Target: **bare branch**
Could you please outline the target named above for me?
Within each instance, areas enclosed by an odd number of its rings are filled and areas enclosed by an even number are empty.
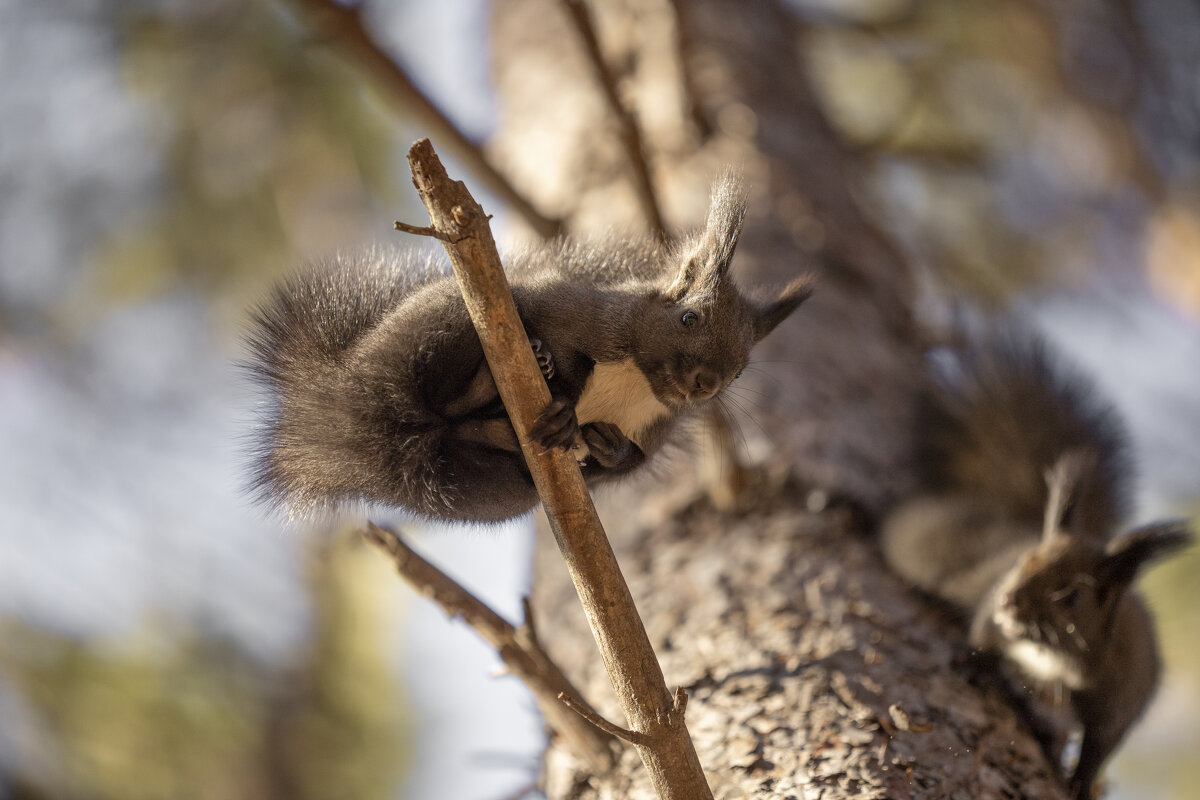
[[[582,0],[561,0],[583,41],[588,58],[611,111],[617,120],[625,149],[630,162],[632,178],[638,199],[653,235],[662,240],[666,239],[666,230],[651,177],[641,133],[633,114],[620,99],[615,80],[607,66],[588,9]]]
[[[518,314],[484,212],[462,183],[450,179],[428,140],[417,141],[408,153],[415,184],[435,226],[453,241],[444,243],[501,398],[510,416],[534,482],[622,708],[633,729],[647,737],[638,750],[661,800],[703,800],[712,796],[685,725],[671,716],[672,700],[654,652],[573,455],[558,448],[546,453],[529,435],[537,416],[552,399]]]
[[[399,572],[418,592],[436,602],[449,616],[460,618],[496,649],[509,671],[523,681],[531,690],[547,724],[565,738],[577,755],[590,761],[599,769],[607,768],[612,762],[611,738],[589,725],[581,724],[578,716],[564,712],[559,697],[568,696],[580,707],[588,707],[576,690],[544,651],[472,594],[409,548],[396,533],[369,523],[363,537],[389,554]]]
[[[643,734],[620,727],[609,721],[587,706],[578,704],[568,695],[560,694],[559,699],[565,706],[575,712],[583,719],[600,730],[614,737],[635,745],[648,745],[648,738]]]
[[[368,32],[363,24],[359,4],[344,5],[334,0],[290,0],[312,30],[335,46],[378,84],[383,94],[404,111],[415,114],[442,141],[448,142],[457,158],[480,179],[482,183],[525,219],[542,238],[549,239],[562,234],[563,220],[544,216],[494,167],[479,145],[464,135],[438,106],[416,87],[402,66],[390,56]]]

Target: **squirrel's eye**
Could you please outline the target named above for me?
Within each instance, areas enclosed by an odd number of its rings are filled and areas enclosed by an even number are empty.
[[[743,370],[740,370],[735,374],[734,379],[735,380],[741,377]]]
[[[1075,588],[1067,588],[1056,592],[1051,595],[1051,600],[1063,604],[1069,608],[1074,608],[1077,604],[1080,598],[1079,590]]]
[[[689,326],[689,327],[699,320],[699,316],[695,312],[690,310],[684,312],[680,319],[681,323],[685,326]]]

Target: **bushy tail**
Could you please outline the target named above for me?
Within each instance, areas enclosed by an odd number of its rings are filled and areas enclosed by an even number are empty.
[[[416,288],[442,272],[430,260],[383,248],[342,256],[312,266],[279,285],[254,312],[247,340],[250,355],[246,366],[265,391],[261,421],[253,446],[250,489],[260,501],[286,509],[290,515],[303,517],[329,509],[360,494],[355,488],[372,483],[363,476],[363,455],[372,452],[364,437],[378,432],[362,430],[362,408],[354,396],[355,382],[346,380],[345,362],[349,352]]]
[[[1033,525],[1041,524],[1048,499],[1047,474],[1064,455],[1084,453],[1089,467],[1079,483],[1070,514],[1070,529],[1105,538],[1113,535],[1125,512],[1131,472],[1125,431],[1115,409],[1101,398],[1092,382],[1050,350],[1046,343],[1030,332],[1019,330],[1010,323],[998,326],[981,335],[966,335],[964,345],[936,350],[929,356],[929,380],[919,411],[920,462],[928,489],[974,495]]]
[[[276,286],[269,298],[253,312],[248,342],[251,352],[250,370],[271,387],[276,388],[309,378],[311,369],[331,364],[365,333],[378,325],[385,315],[416,287],[441,272],[429,261],[418,259],[401,251],[376,249],[317,263]]]

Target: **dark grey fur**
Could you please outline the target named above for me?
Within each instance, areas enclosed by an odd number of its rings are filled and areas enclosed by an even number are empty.
[[[996,659],[1006,673],[1015,676],[1030,719],[1050,758],[1058,763],[1064,740],[1040,713],[1028,692],[1066,699],[1084,732],[1080,756],[1070,781],[1073,798],[1086,799],[1102,765],[1146,707],[1156,688],[1160,669],[1152,619],[1131,585],[1145,564],[1183,548],[1191,539],[1182,523],[1166,522],[1118,533],[1132,481],[1121,422],[1086,379],[1058,361],[1039,339],[1006,326],[933,360],[921,420],[926,492],[895,509],[884,522],[881,545],[891,567],[915,586],[951,604],[970,620],[969,642],[978,653]]]
[[[260,498],[301,517],[354,502],[382,502],[433,518],[492,522],[529,511],[538,500],[454,279],[436,263],[381,251],[338,258],[302,273],[281,285],[256,313],[250,338],[253,370],[267,390],[269,402],[258,440],[253,481]],[[812,292],[807,278],[798,279],[769,301],[758,303],[741,295],[728,273],[746,207],[738,183],[727,177],[716,186],[706,227],[674,248],[647,241],[564,241],[519,252],[505,259],[513,293],[527,332],[553,360],[552,402],[532,432],[543,445],[568,447],[582,439],[591,453],[583,469],[590,483],[623,475],[640,466],[660,448],[674,423],[726,387],[746,364],[752,347]],[[621,431],[611,420],[597,419],[578,426],[574,411],[587,386],[591,398],[600,381],[587,385],[597,366],[630,361],[666,410],[639,431]]]
[[[918,408],[921,483],[934,491],[969,491],[1003,501],[1005,514],[1040,527],[1046,504],[1045,474],[1063,454],[1077,450],[1090,450],[1096,459],[1077,487],[1078,500],[1073,532],[1108,539],[1128,511],[1132,469],[1126,434],[1118,414],[1099,394],[1090,379],[1049,349],[1045,342],[1011,322],[974,335],[966,334],[960,347],[934,352],[929,359],[929,381]]]

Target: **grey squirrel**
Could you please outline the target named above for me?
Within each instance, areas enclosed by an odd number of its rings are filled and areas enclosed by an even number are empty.
[[[1083,735],[1078,760],[1070,779],[1070,793],[1077,800],[1089,799],[1099,770],[1150,701],[1158,684],[1160,665],[1151,615],[1130,586],[1146,564],[1182,549],[1191,539],[1185,525],[1175,520],[1120,532],[1132,481],[1125,434],[1115,411],[1100,400],[1090,382],[1051,353],[1042,341],[1008,323],[931,358],[927,386],[918,412],[922,493],[894,509],[884,521],[881,532],[883,555],[893,570],[921,590],[949,603],[969,620],[968,642],[977,654],[994,661],[1017,680],[1030,722],[1053,764],[1060,762],[1064,740],[1031,701],[1040,692],[1060,700],[1065,694]]]
[[[376,252],[342,257],[285,281],[255,313],[250,338],[251,368],[269,396],[257,442],[252,481],[261,499],[302,517],[353,502],[382,502],[431,518],[486,522],[501,521],[528,512],[537,502],[536,492],[454,278],[433,259]],[[584,448],[582,468],[589,484],[622,476],[641,466],[661,448],[673,424],[720,393],[747,364],[751,348],[811,295],[811,278],[801,276],[768,301],[746,298],[728,273],[745,214],[744,192],[731,175],[715,185],[705,228],[673,247],[646,240],[562,241],[514,253],[505,261],[516,305],[554,398],[531,432],[542,447]]]

